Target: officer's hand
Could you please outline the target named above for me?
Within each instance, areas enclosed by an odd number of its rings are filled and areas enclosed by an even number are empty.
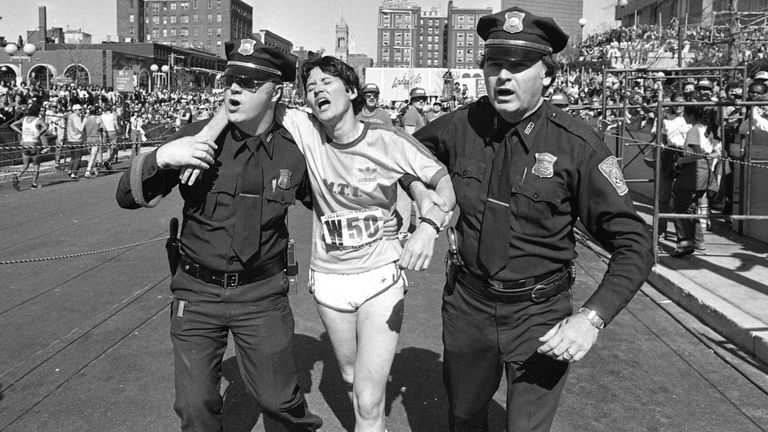
[[[436,206],[444,212],[449,212],[453,210],[451,206],[450,208],[445,201],[439,196],[434,189],[425,189],[414,195],[414,199],[417,204],[420,214],[424,215],[431,207]]]
[[[581,360],[591,348],[596,341],[599,330],[593,326],[583,314],[577,313],[559,322],[543,336],[538,340],[544,344],[537,349],[539,353],[547,355],[557,360],[568,362],[575,362]]]
[[[211,141],[193,137],[183,137],[165,144],[158,149],[156,155],[158,166],[162,169],[179,169],[183,167],[190,167],[203,169],[207,169],[214,161],[214,150],[218,147]]]
[[[202,169],[198,168],[185,167],[181,169],[179,174],[180,184],[186,184],[190,186],[194,184],[195,180],[199,177],[202,172]]]
[[[428,268],[432,257],[435,240],[435,231],[429,224],[421,223],[411,235],[405,244],[401,257],[398,263],[399,266],[404,269],[420,271]]]

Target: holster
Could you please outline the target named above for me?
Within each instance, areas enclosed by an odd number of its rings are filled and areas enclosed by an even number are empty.
[[[458,245],[454,227],[449,227],[446,231],[449,247],[445,257],[446,273],[445,293],[450,296],[454,292],[456,280],[456,275],[463,267],[463,261],[458,251]]]
[[[165,245],[171,276],[175,275],[179,264],[181,254],[180,247],[180,241],[178,237],[178,229],[179,223],[177,218],[171,218],[170,223],[170,234]]]

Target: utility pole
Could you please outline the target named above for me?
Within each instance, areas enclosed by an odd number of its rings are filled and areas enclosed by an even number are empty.
[[[729,0],[729,14],[730,12],[729,25],[728,52],[728,66],[737,66],[739,61],[739,53],[741,34],[739,28],[738,0]]]

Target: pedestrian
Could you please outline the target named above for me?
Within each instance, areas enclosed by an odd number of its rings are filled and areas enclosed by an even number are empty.
[[[403,116],[402,122],[403,128],[407,133],[412,134],[414,133],[426,125],[426,119],[424,114],[424,110],[427,100],[427,95],[425,89],[418,87],[413,87],[410,92],[410,99],[408,107]]]
[[[293,353],[294,319],[288,299],[288,281],[285,275],[288,234],[286,219],[288,208],[299,200],[309,200],[305,160],[290,135],[274,117],[275,106],[282,94],[282,82],[295,80],[295,63],[287,54],[250,39],[244,39],[235,46],[231,43],[224,45],[228,61],[223,76],[227,126],[213,142],[192,139],[171,141],[150,153],[141,153],[133,159],[131,169],[121,176],[116,199],[122,208],[152,207],[179,184],[179,168],[188,166],[206,169],[198,182],[191,186],[178,187],[185,202],[180,240],[180,255],[172,254],[170,261],[179,260],[170,286],[173,293],[171,332],[175,361],[176,400],[174,407],[180,417],[182,431],[222,431],[222,398],[220,392],[221,369],[229,332],[233,337],[239,368],[247,389],[257,400],[265,417],[278,422],[291,431],[315,431],[322,425],[321,419],[309,411],[298,381],[297,364]],[[205,123],[197,122],[183,128],[177,136],[190,137],[201,130]]]
[[[103,127],[103,143],[108,153],[107,158],[103,163],[104,168],[109,172],[111,169],[111,163],[117,161],[118,152],[117,145],[117,139],[119,132],[119,118],[113,111],[112,105],[108,104],[104,107],[104,111],[100,116]]]
[[[84,122],[84,134],[86,147],[90,147],[90,153],[86,171],[83,177],[88,178],[95,177],[98,173],[98,168],[102,163],[103,156],[101,151],[103,142],[103,133],[104,127],[100,116],[101,114],[99,106],[90,106],[89,113]]]
[[[379,97],[380,93],[379,88],[376,84],[368,83],[362,89],[362,95],[365,101],[365,102],[359,114],[357,114],[357,119],[368,123],[388,126],[392,126],[392,122],[389,113],[379,107]]]
[[[445,167],[409,135],[398,129],[359,121],[356,117],[364,105],[358,77],[351,66],[334,57],[326,56],[305,62],[301,69],[301,79],[312,116],[303,111],[289,110],[285,111],[284,125],[292,134],[307,160],[313,195],[313,243],[310,267],[310,291],[314,296],[319,314],[329,335],[344,380],[348,385],[355,412],[355,431],[384,431],[386,386],[396,349],[403,317],[406,280],[402,269],[422,270],[428,267],[437,233],[447,214],[435,206],[425,212],[421,222],[403,248],[396,237],[385,237],[383,224],[395,211],[397,181],[404,173],[411,173],[430,186],[450,207],[455,198]]]
[[[435,120],[445,114],[441,101],[435,101],[432,106],[432,110],[425,116],[427,123],[429,123]]]
[[[78,181],[78,173],[84,148],[84,124],[83,107],[79,104],[72,105],[72,113],[68,116],[66,130],[66,137],[67,145],[70,149],[71,156],[69,173],[72,180]]]
[[[40,187],[37,182],[39,176],[40,166],[39,156],[42,149],[42,143],[41,138],[48,129],[47,125],[44,120],[40,117],[40,107],[37,105],[30,105],[25,116],[13,123],[10,127],[15,131],[21,135],[21,140],[22,170],[18,175],[14,174],[13,179],[13,188],[20,191],[20,179],[29,167],[31,162],[34,166],[35,171],[32,179],[31,189],[37,189]]]
[[[550,430],[571,362],[580,361],[594,345],[600,330],[614,319],[644,282],[652,264],[648,227],[635,211],[618,163],[596,131],[544,100],[543,95],[556,76],[557,64],[552,55],[566,47],[568,37],[551,18],[540,17],[516,6],[479,19],[476,30],[485,43],[481,62],[487,95],[468,105],[444,116],[413,135],[443,161],[451,174],[459,208],[456,252],[450,256],[442,307],[444,352],[444,381],[448,394],[450,431],[488,431],[488,407],[504,373],[507,385],[507,432]],[[579,219],[588,233],[611,254],[607,272],[593,294],[574,314],[572,306],[573,261],[576,257],[574,226]],[[424,202],[420,181],[410,185],[417,202]]]

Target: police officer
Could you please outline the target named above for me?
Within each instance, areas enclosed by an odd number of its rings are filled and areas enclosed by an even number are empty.
[[[367,83],[362,90],[362,94],[365,103],[361,111],[356,116],[358,120],[371,124],[390,126],[392,126],[391,118],[388,112],[379,107],[379,96],[380,92],[378,86],[372,83]]]
[[[458,246],[453,279],[447,281],[443,299],[444,380],[449,398],[450,431],[488,431],[488,408],[503,372],[507,380],[507,431],[549,431],[571,362],[580,361],[594,345],[600,330],[614,319],[643,283],[653,263],[648,228],[635,211],[618,163],[598,134],[579,120],[555,108],[541,96],[555,78],[556,63],[551,55],[566,47],[567,36],[551,18],[540,17],[517,7],[480,18],[476,30],[485,43],[482,65],[488,95],[427,125],[414,136],[432,150],[451,172],[460,212],[456,227]],[[571,307],[572,262],[576,257],[573,228],[577,220],[612,255],[605,276],[587,302],[575,312]],[[424,186],[416,181],[409,186],[418,200],[424,202]]]
[[[322,425],[321,419],[308,411],[302,391],[298,387],[297,365],[293,353],[294,320],[287,296],[288,284],[285,274],[288,233],[286,222],[287,208],[297,200],[309,201],[305,161],[290,135],[274,118],[274,109],[283,92],[282,82],[295,80],[295,62],[278,50],[246,38],[237,44],[226,43],[228,64],[222,78],[225,89],[224,103],[229,124],[213,143],[187,137],[169,142],[152,152],[137,155],[121,179],[117,191],[117,202],[124,208],[153,207],[178,184],[180,167],[203,168],[202,176],[192,185],[178,185],[184,202],[179,265],[170,285],[173,295],[171,331],[175,360],[176,401],[174,405],[184,431],[221,431],[222,398],[219,392],[222,362],[227,343],[228,331],[232,333],[240,371],[247,388],[258,401],[265,416],[292,431],[314,431]],[[208,122],[197,122],[183,128],[177,136],[192,137]]]

